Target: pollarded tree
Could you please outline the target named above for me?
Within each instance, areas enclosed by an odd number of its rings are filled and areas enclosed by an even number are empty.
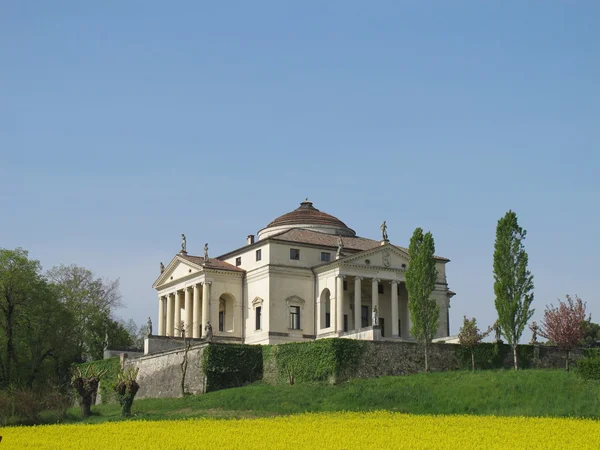
[[[422,228],[416,228],[410,241],[409,250],[409,263],[406,273],[406,286],[409,298],[409,308],[412,325],[409,333],[424,346],[425,358],[425,372],[429,371],[429,348],[438,328],[439,320],[439,306],[431,296],[434,289],[438,273],[435,264],[434,254],[435,250],[434,238],[430,232],[423,234]]]
[[[526,236],[526,231],[519,226],[516,213],[509,210],[504,217],[499,220],[497,226],[493,262],[495,305],[498,315],[498,322],[503,334],[513,349],[514,367],[518,370],[517,347],[524,328],[534,312],[530,307],[534,297],[533,292],[533,277],[527,267],[528,263],[528,256],[524,248],[523,241]]]
[[[586,303],[576,296],[574,300],[568,295],[566,296],[567,302],[559,301],[557,308],[553,305],[547,306],[538,333],[566,352],[566,371],[569,371],[569,365],[570,353],[572,349],[580,345],[583,337],[583,328],[586,317]]]
[[[475,362],[474,353],[476,348],[482,341],[486,337],[490,334],[493,329],[490,326],[485,332],[481,332],[477,326],[475,317],[469,320],[465,315],[464,318],[463,325],[459,332],[459,344],[469,349],[471,353],[472,371],[475,372]]]

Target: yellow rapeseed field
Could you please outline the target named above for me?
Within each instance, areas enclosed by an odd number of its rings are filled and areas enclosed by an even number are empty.
[[[33,427],[14,427],[0,428],[1,441],[0,449],[124,449],[172,450],[177,449],[361,449],[379,448],[400,449],[456,449],[471,448],[494,449],[564,449],[600,449],[600,422],[594,420],[546,418],[471,416],[423,416],[384,412],[363,413],[327,413],[268,418],[232,420],[214,419],[196,419],[169,421],[131,421],[84,425],[48,425]]]

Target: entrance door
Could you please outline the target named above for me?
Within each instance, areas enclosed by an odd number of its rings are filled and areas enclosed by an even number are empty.
[[[381,336],[384,337],[385,335],[385,323],[384,319],[380,317],[379,320],[379,325],[381,329]]]

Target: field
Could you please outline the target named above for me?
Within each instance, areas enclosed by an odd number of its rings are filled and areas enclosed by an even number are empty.
[[[8,427],[0,429],[1,448],[79,449],[83,448],[124,449],[245,448],[273,448],[284,449],[321,448],[347,449],[360,448],[545,448],[600,448],[600,383],[580,381],[572,372],[535,370],[516,372],[501,371],[437,373],[354,381],[338,386],[321,385],[269,386],[261,384],[177,399],[152,399],[135,401],[133,409],[134,417],[122,422],[117,405],[101,405],[93,408],[94,416],[84,421],[72,410],[66,424],[29,427]]]

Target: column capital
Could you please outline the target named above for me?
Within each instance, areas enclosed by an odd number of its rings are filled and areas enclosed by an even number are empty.
[[[397,280],[391,280],[389,281],[391,285],[395,284],[399,284],[399,281]]]
[[[359,276],[355,276],[355,280],[360,281],[364,280],[363,279],[363,277]]]
[[[343,280],[345,277],[346,279],[346,275],[344,275],[338,274],[336,278],[339,278]]]
[[[379,283],[381,280],[378,278],[373,278],[371,279],[373,283]]]

